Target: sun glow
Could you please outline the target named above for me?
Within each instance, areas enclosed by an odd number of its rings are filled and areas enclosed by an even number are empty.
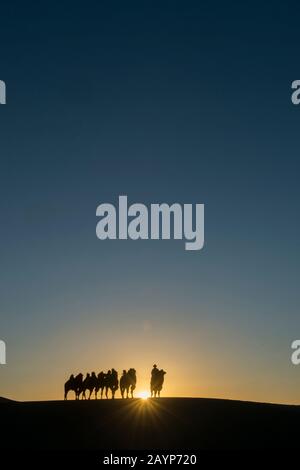
[[[147,391],[142,391],[138,394],[139,398],[140,398],[144,400],[146,400],[150,397],[150,393]]]

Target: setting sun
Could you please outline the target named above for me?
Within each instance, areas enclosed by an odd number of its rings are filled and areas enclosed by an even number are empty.
[[[143,391],[138,394],[139,398],[144,399],[142,400],[146,400],[150,397],[150,393],[147,391]]]

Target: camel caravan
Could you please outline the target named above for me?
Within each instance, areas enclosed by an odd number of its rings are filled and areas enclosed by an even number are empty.
[[[93,395],[96,400],[98,399],[98,392],[101,400],[104,395],[108,399],[110,394],[113,400],[117,391],[120,387],[120,391],[122,399],[127,398],[133,398],[137,383],[136,370],[132,368],[127,371],[123,370],[122,375],[119,380],[117,371],[113,368],[106,373],[105,374],[102,370],[97,376],[95,372],[85,374],[85,378],[81,372],[75,376],[72,374],[65,384],[64,387],[64,399],[67,400],[68,394],[71,391],[75,393],[75,399],[78,400],[91,399]],[[160,397],[160,393],[163,387],[165,371],[162,368],[160,371],[155,363],[151,372],[150,389],[151,393],[151,397]]]

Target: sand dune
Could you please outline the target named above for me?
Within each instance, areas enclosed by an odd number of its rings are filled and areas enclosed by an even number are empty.
[[[28,402],[16,402],[0,399],[0,407],[2,432],[1,449],[54,450],[149,449],[198,449],[244,449],[297,448],[299,443],[298,431],[300,420],[300,407],[213,399],[162,398],[143,400],[139,399],[127,400],[70,401]]]

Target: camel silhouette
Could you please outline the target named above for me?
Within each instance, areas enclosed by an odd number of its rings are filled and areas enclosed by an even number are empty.
[[[151,397],[160,397],[160,393],[163,387],[164,381],[164,376],[166,373],[163,369],[159,370],[155,366],[154,368],[155,372],[152,371],[150,386],[151,393]]]
[[[80,373],[75,377],[74,377],[73,373],[64,385],[64,399],[67,400],[68,393],[73,390],[75,394],[75,399],[78,400],[81,392],[82,391],[83,375],[82,373]]]
[[[126,370],[123,370],[123,374],[120,380],[120,389],[122,398],[124,398],[125,393],[126,391],[126,398],[129,398],[129,392],[131,396],[132,399],[133,397],[133,393],[136,387],[136,380],[137,382],[136,375],[136,370],[132,368],[127,371],[126,373]]]

